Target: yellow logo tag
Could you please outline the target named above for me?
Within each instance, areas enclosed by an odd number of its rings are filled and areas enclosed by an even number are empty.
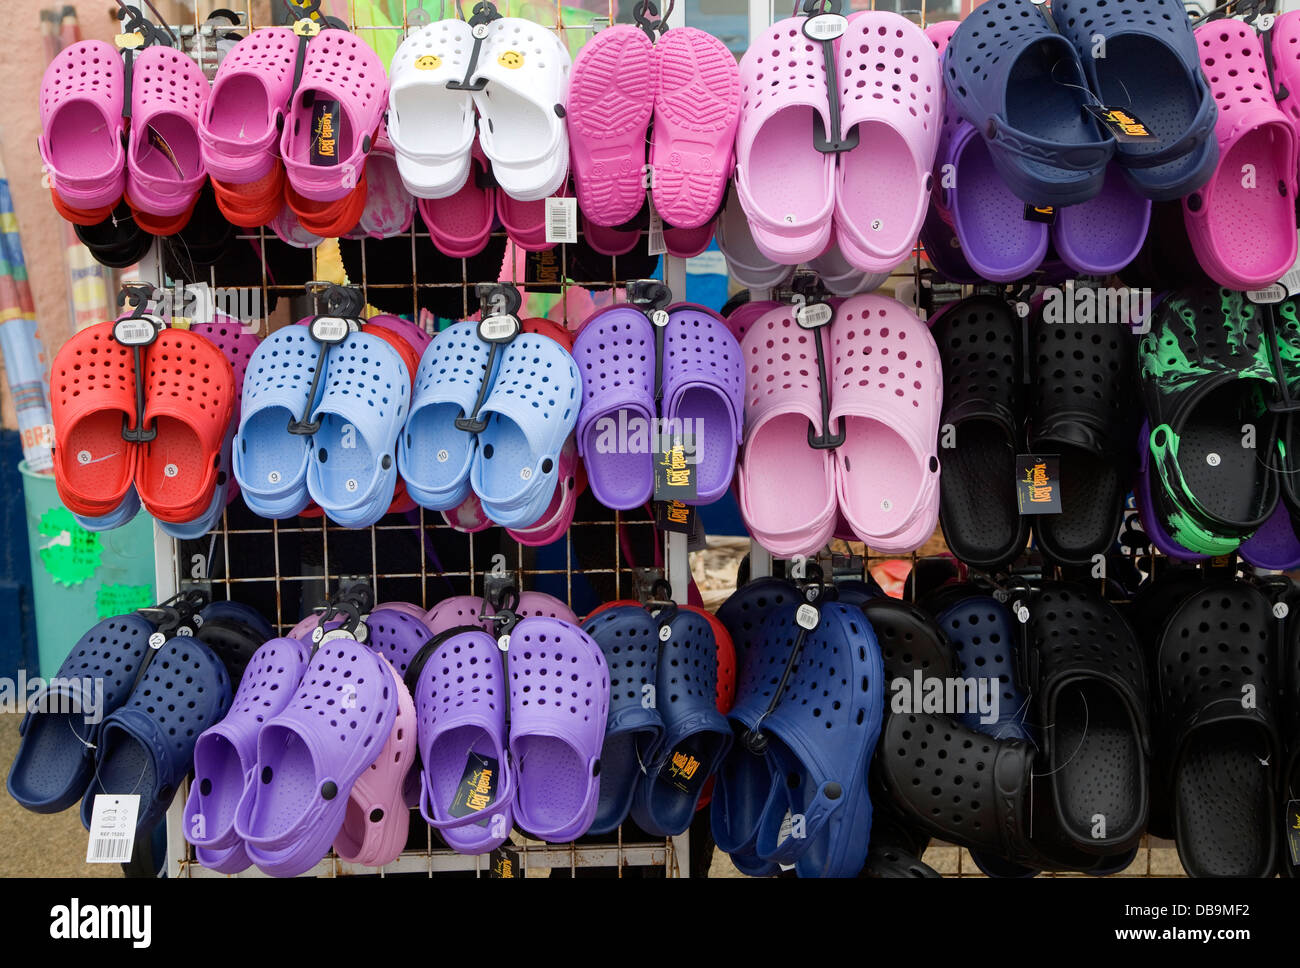
[[[419,70],[434,70],[441,66],[441,58],[435,55],[425,55],[416,59],[414,63],[415,68]]]
[[[514,70],[522,67],[524,60],[522,53],[512,50],[508,50],[499,55],[498,59],[498,63],[505,68]]]

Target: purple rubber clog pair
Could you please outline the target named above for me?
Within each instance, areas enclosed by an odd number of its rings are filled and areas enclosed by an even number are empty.
[[[507,841],[515,821],[530,835],[551,842],[569,842],[585,833],[593,821],[599,795],[599,765],[609,701],[609,674],[600,648],[577,626],[558,618],[534,617],[522,619],[509,634],[509,654],[502,652],[492,634],[455,625],[433,639],[408,670],[408,684],[413,677],[421,762],[421,813],[456,852],[483,854]]]
[[[742,431],[743,405],[743,365],[739,344],[725,321],[711,310],[683,302],[669,308],[663,335],[662,386],[656,387],[655,328],[645,313],[627,303],[603,309],[588,319],[575,340],[573,355],[582,377],[583,399],[576,430],[591,492],[607,507],[622,511],[643,505],[654,494],[654,440],[656,432],[692,434],[696,449],[696,498],[685,503],[704,505],[719,499],[730,488]]]

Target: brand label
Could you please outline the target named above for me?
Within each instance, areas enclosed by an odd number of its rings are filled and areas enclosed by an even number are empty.
[[[335,166],[339,163],[338,148],[338,137],[341,114],[341,105],[339,101],[330,99],[318,99],[313,103],[311,123],[311,137],[309,157],[310,163],[317,166]]]
[[[1062,511],[1060,491],[1059,460],[1057,455],[1022,455],[1017,455],[1017,495],[1019,514],[1024,515],[1055,514]]]
[[[499,777],[499,764],[495,758],[485,756],[475,752],[470,752],[461,778],[447,811],[454,817],[461,817],[484,810],[495,801]]]

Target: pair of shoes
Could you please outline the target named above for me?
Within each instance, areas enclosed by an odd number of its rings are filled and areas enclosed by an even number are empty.
[[[994,296],[976,295],[944,308],[931,323],[944,374],[944,451],[939,514],[948,546],[961,561],[979,569],[996,570],[1011,563],[1025,550],[1032,521],[1037,546],[1049,562],[1067,566],[1089,564],[1094,556],[1108,551],[1117,536],[1133,470],[1135,353],[1132,335],[1121,325],[1081,324],[1055,319],[1042,308],[1029,323],[1031,357],[1029,386],[1021,386],[1023,322],[1006,301]],[[1025,453],[1058,457],[1060,514],[1024,515],[1017,496],[1017,455]]]
[[[141,504],[156,518],[171,525],[190,525],[203,518],[209,528],[226,503],[225,487],[220,485],[220,458],[235,406],[234,373],[222,350],[196,333],[164,327],[149,346],[140,347],[141,369],[136,371],[132,349],[116,341],[113,321],[87,327],[67,341],[56,356],[52,370],[52,415],[56,433],[55,480],[63,504],[82,519],[99,519],[96,529],[116,527],[131,519]],[[138,400],[143,400],[143,412],[137,412]]]
[[[730,631],[737,655],[736,701],[729,714],[735,739],[719,770],[710,813],[715,840],[742,872],[755,876],[774,874],[781,866],[792,866],[799,877],[856,877],[866,863],[874,813],[866,778],[880,732],[886,690],[881,651],[871,625],[859,606],[837,601],[821,601],[809,622],[803,593],[787,582],[762,578],[743,586],[719,609],[718,618]],[[791,661],[794,665],[783,692],[777,689]]]
[[[40,152],[50,180],[55,207],[66,220],[88,227],[105,221],[124,197],[141,226],[154,235],[169,235],[185,224],[206,176],[197,132],[198,121],[210,94],[204,73],[190,57],[168,47],[151,45],[133,57],[130,92],[126,90],[127,72],[121,55],[108,43],[92,40],[78,42],[61,51],[46,69],[42,83]]]
[[[1152,314],[1151,329],[1140,341],[1138,355],[1148,425],[1140,441],[1144,470],[1139,476],[1138,501],[1145,530],[1161,548],[1172,548],[1177,557],[1230,554],[1269,520],[1283,498],[1288,510],[1300,508],[1292,483],[1290,447],[1294,423],[1289,413],[1274,413],[1300,381],[1300,373],[1294,365],[1300,345],[1294,298],[1274,306],[1253,304],[1241,293],[1207,286],[1167,294]]]
[[[998,701],[998,717],[987,724],[946,705],[941,713],[912,707],[885,716],[878,773],[884,791],[909,827],[973,851],[985,869],[998,876],[1028,876],[1036,870],[1075,870],[1106,874],[1127,866],[1147,821],[1150,735],[1147,720],[1149,694],[1143,656],[1133,631],[1114,607],[1083,586],[1049,582],[1021,591],[1016,603],[1028,611],[1024,643],[1016,654],[1011,620],[993,600],[970,586],[941,588],[930,600],[942,624],[903,602],[883,598],[864,607],[884,651],[886,676],[893,681],[938,681],[940,696],[952,695],[951,685],[976,686]],[[1030,696],[1028,719],[1039,725],[1039,744],[1023,728],[1025,699],[1020,687]],[[974,795],[993,788],[998,796]],[[1039,778],[1031,797],[1031,777]]]
[[[390,66],[391,83],[387,101],[389,136],[396,152],[398,170],[409,192],[418,198],[441,199],[457,194],[470,176],[475,135],[500,190],[519,201],[537,201],[554,194],[567,178],[569,149],[564,113],[571,63],[569,51],[553,31],[527,20],[504,16],[481,26],[486,32],[480,43],[469,23],[455,19],[437,21],[411,33],[397,49]]]
[[[532,836],[552,842],[569,842],[587,831],[595,814],[600,791],[600,758],[610,697],[609,675],[601,650],[582,629],[560,617],[527,616],[510,630],[508,654],[501,652],[496,636],[483,631],[474,613],[469,624],[453,625],[436,634],[410,665],[406,678],[415,698],[420,759],[420,810],[425,819],[454,851],[471,854],[487,853],[507,841],[515,821]],[[445,602],[442,610],[449,618],[454,612]]]
[[[995,165],[987,142],[960,112],[957,101],[945,92],[940,141],[935,163],[932,214],[949,227],[970,274],[996,282],[1015,282],[1037,269],[1047,255],[1049,242],[1074,272],[1107,276],[1129,264],[1142,244],[1150,221],[1151,201],[1136,191],[1115,161],[1107,166],[1103,189],[1089,201],[1057,209],[1049,221],[1026,218],[1028,206],[1010,188]],[[942,57],[959,22],[943,21],[926,27],[926,33]],[[945,242],[936,225],[927,244],[927,252],[938,251],[943,259]]]
[[[1205,185],[1219,157],[1219,145],[1214,137],[1216,98],[1202,74],[1189,18],[1178,0],[1151,0],[1136,15],[1132,9],[1097,5],[1091,0],[1063,0],[1052,7],[1053,23],[1032,0],[1009,0],[977,9],[953,31],[944,59],[944,81],[949,98],[986,144],[989,158],[1006,185],[1021,201],[1034,206],[1069,206],[1088,202],[1104,190],[1108,163],[1116,161],[1138,195],[1157,201],[1183,197]],[[1089,111],[1090,107],[1122,110],[1150,126],[1151,139],[1120,142]]]
[[[298,876],[317,864],[333,844],[345,860],[374,867],[392,861],[404,846],[407,811],[402,792],[415,752],[413,702],[398,673],[376,645],[337,632],[314,647],[296,638],[271,639],[255,654],[225,718],[199,736],[194,756],[195,777],[185,809],[185,837],[197,847],[200,864],[230,874],[254,864],[270,876]],[[364,717],[347,711],[365,709]]]
[[[610,705],[601,757],[601,791],[590,834],[611,833],[629,817],[644,831],[655,836],[676,836],[688,829],[697,810],[704,804],[709,782],[732,742],[731,730],[725,718],[734,689],[734,652],[724,627],[706,611],[683,605],[656,615],[636,602],[614,602],[592,611],[582,626],[603,651],[610,678]]]
[[[643,310],[624,304],[600,310],[585,321],[574,342],[574,356],[582,376],[583,399],[577,426],[578,443],[593,494],[608,508],[623,510],[639,507],[651,499],[654,489],[656,437],[670,437],[679,433],[691,435],[695,458],[695,496],[684,503],[711,504],[730,488],[741,434],[743,376],[740,348],[723,321],[704,307],[683,303],[668,307],[662,339],[662,361],[656,361],[656,331]]]
[[[582,388],[580,373],[569,352],[549,336],[530,332],[518,334],[497,353],[480,336],[478,322],[460,322],[439,333],[424,352],[417,375],[411,411],[399,438],[396,458],[409,493],[420,506],[446,512],[463,503],[473,489],[489,519],[508,528],[531,529],[548,513],[562,479],[569,483],[574,467],[562,468],[561,453],[576,424]]]
[[[927,209],[942,106],[938,55],[921,30],[901,15],[879,11],[864,11],[849,17],[845,32],[835,43],[835,62],[829,65],[819,47],[803,33],[804,18],[780,20],[751,44],[741,62],[743,98],[736,150],[736,188],[758,251],[777,264],[798,264],[823,254],[833,237],[847,263],[866,273],[888,273],[909,258]],[[820,151],[812,137],[816,129],[828,140],[859,138],[858,145],[839,152]],[[841,131],[831,131],[830,84],[836,85]],[[899,62],[911,62],[905,74]]]
[[[622,24],[598,32],[581,50],[574,65],[567,104],[573,170],[579,205],[591,225],[611,228],[632,221],[641,210],[649,187],[653,205],[667,227],[682,230],[701,228],[712,221],[722,201],[733,166],[733,143],[740,114],[741,84],[735,60],[722,41],[697,28],[681,27],[666,31],[657,44],[638,26]],[[709,243],[706,233],[700,251]]]
[[[739,503],[744,522],[758,541],[778,555],[814,554],[835,534],[841,515],[851,534],[877,551],[904,552],[917,548],[933,534],[940,507],[938,438],[943,376],[935,340],[916,314],[896,301],[880,295],[860,295],[838,304],[830,324],[813,330],[802,328],[790,306],[774,309],[751,323],[741,344],[746,375],[744,448],[737,474]]]
[[[263,518],[282,519],[300,514],[313,499],[332,520],[349,527],[368,527],[389,511],[398,484],[396,442],[410,402],[412,379],[403,356],[411,354],[409,344],[387,332],[388,339],[371,332],[353,332],[328,350],[321,375],[322,349],[306,325],[285,326],[263,340],[248,363],[242,397],[241,416],[234,442],[233,469],[248,507]]]

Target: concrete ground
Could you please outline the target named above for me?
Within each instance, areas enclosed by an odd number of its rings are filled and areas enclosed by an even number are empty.
[[[34,814],[19,806],[6,792],[0,792],[0,877],[122,877],[119,864],[86,864],[87,834],[80,821],[77,806],[53,815]],[[0,772],[6,779],[18,748],[21,716],[14,714],[0,714]]]

